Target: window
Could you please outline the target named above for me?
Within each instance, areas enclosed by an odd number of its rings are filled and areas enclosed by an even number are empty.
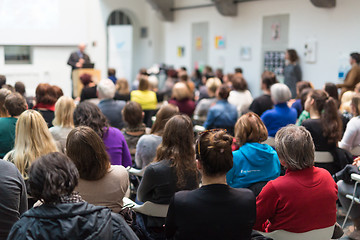
[[[32,48],[29,46],[4,46],[5,58],[5,64],[31,64],[32,62]]]

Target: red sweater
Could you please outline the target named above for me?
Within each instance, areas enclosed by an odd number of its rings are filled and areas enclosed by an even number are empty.
[[[293,171],[287,170],[285,176],[281,176],[267,184],[256,199],[257,211],[256,222],[253,229],[265,232],[271,232],[277,230],[285,230],[290,232],[299,233],[329,227],[335,224],[336,220],[337,185],[332,178],[328,171],[315,167],[311,167],[297,171]]]

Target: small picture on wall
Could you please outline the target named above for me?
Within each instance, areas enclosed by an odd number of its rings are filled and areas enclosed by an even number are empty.
[[[272,24],[271,29],[272,40],[275,41],[280,40],[280,24],[276,23],[274,24]]]
[[[198,51],[202,50],[202,38],[201,37],[197,37],[195,43],[195,47],[197,51],[198,49]]]
[[[240,58],[243,60],[251,60],[251,48],[249,47],[241,47],[240,52]]]
[[[184,56],[185,52],[185,47],[181,46],[180,45],[177,49],[177,56],[180,58]]]
[[[215,39],[215,48],[218,49],[225,49],[225,38],[222,36],[216,36]]]

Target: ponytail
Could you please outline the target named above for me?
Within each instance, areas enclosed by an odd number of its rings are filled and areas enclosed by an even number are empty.
[[[342,135],[342,122],[339,116],[337,108],[337,103],[334,98],[328,96],[323,106],[323,110],[321,112],[321,120],[323,128],[323,135],[328,139],[328,143],[330,144],[335,143],[335,144],[341,139]]]
[[[314,90],[309,93],[311,98],[315,100],[315,106],[317,110],[321,116],[321,122],[323,130],[323,136],[328,139],[328,144],[335,144],[341,139],[342,135],[342,122],[338,113],[337,103],[335,99],[331,97],[329,97],[328,93],[322,90]]]

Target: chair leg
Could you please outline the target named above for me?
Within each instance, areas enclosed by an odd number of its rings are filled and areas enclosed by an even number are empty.
[[[353,193],[353,197],[349,208],[343,223],[342,226],[343,230],[344,228],[344,227],[349,216],[351,210],[354,203],[354,199],[356,195],[357,186],[359,182],[356,182],[354,188]]]

